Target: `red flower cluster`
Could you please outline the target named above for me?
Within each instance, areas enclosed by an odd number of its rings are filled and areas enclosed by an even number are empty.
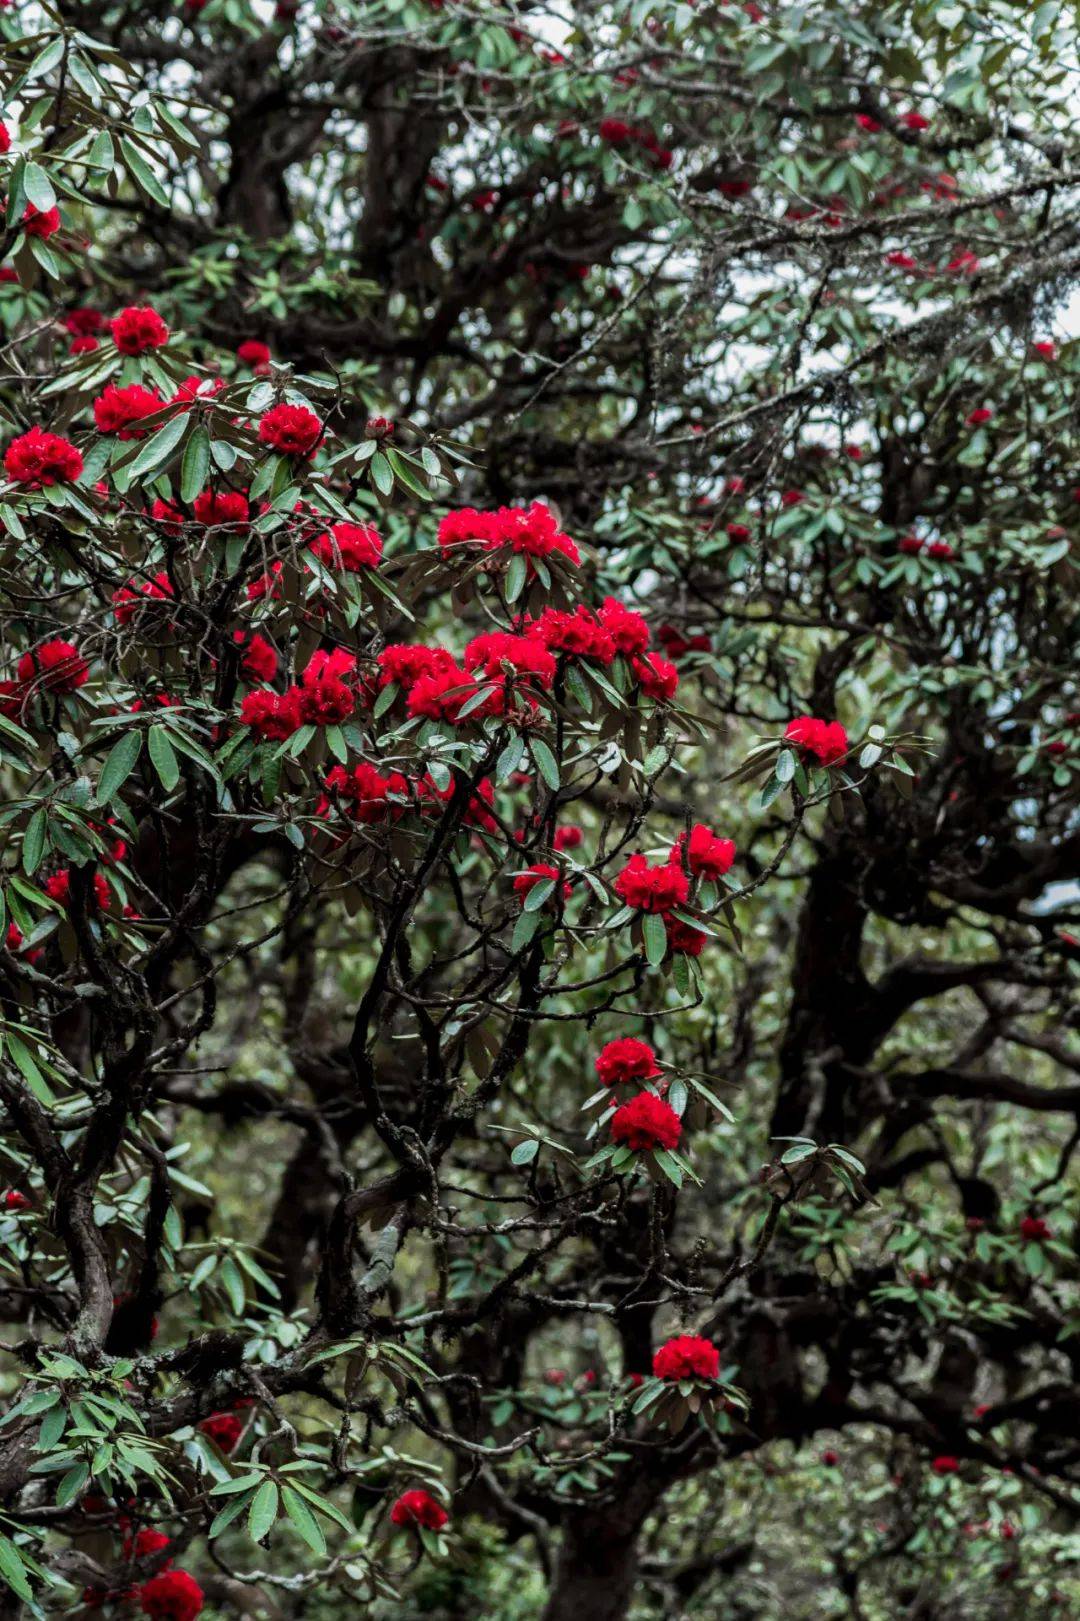
[[[1020,1236],[1026,1241],[1033,1242],[1040,1242],[1052,1237],[1052,1232],[1046,1220],[1041,1217],[1029,1215],[1023,1217],[1019,1225]]]
[[[475,637],[467,646],[464,657],[465,669],[471,672],[481,669],[484,675],[494,680],[512,677],[532,680],[545,689],[552,688],[556,673],[556,661],[551,653],[536,636],[521,636],[503,632],[488,632]]]
[[[845,728],[838,722],[828,722],[808,716],[793,718],[784,734],[785,740],[794,744],[807,756],[815,758],[821,765],[832,766],[847,753],[849,745]]]
[[[372,525],[343,523],[335,525],[316,539],[310,547],[312,553],[326,568],[355,572],[363,567],[376,567],[382,555],[383,541]]]
[[[197,521],[209,527],[245,523],[251,514],[248,498],[240,492],[230,491],[215,492],[209,488],[197,495],[193,504],[193,512]]]
[[[673,699],[679,685],[679,675],[674,665],[657,653],[648,653],[641,657],[635,658],[632,662],[633,670],[643,694],[657,701],[669,702]]]
[[[669,915],[665,915],[664,919],[668,943],[669,952],[696,957],[700,956],[708,938],[704,932]]]
[[[715,1380],[719,1377],[720,1367],[719,1350],[709,1339],[692,1335],[680,1335],[670,1339],[656,1350],[653,1360],[653,1373],[658,1379],[674,1382],[689,1379]]]
[[[467,508],[447,513],[438,526],[438,543],[444,551],[476,544],[489,553],[505,549],[534,558],[546,558],[558,553],[575,566],[580,563],[580,554],[574,542],[560,530],[554,516],[546,505],[535,501],[529,508],[505,507],[489,513]]]
[[[259,425],[259,438],[262,443],[282,454],[307,458],[315,453],[323,433],[323,425],[318,417],[306,407],[282,403],[274,407],[263,416]]]
[[[335,796],[338,802],[352,819],[367,824],[397,818],[404,813],[409,792],[407,779],[395,770],[384,776],[369,762],[362,762],[351,770],[341,765],[333,767],[325,781],[326,792]]]
[[[260,689],[250,692],[244,697],[240,711],[240,721],[263,740],[284,741],[293,735],[302,725],[299,690],[293,687],[282,695],[267,689]]]
[[[166,571],[159,571],[151,579],[140,582],[133,579],[113,593],[112,600],[116,622],[120,626],[127,625],[134,618],[140,607],[149,602],[174,598],[173,586]]]
[[[138,1589],[139,1603],[144,1613],[154,1621],[194,1621],[203,1608],[204,1598],[203,1591],[193,1577],[181,1569],[168,1569],[158,1573]]]
[[[132,356],[166,345],[169,337],[169,328],[158,312],[150,306],[128,306],[110,321],[110,330],[117,349],[123,354]]]
[[[407,691],[422,677],[455,668],[453,656],[443,648],[430,648],[421,644],[390,644],[378,655],[376,662],[380,672],[379,687],[395,684]]]
[[[70,869],[62,868],[45,879],[42,887],[49,898],[66,908],[70,906],[71,898],[71,880]],[[103,911],[107,910],[112,898],[112,891],[106,879],[99,873],[94,873],[92,880],[92,889],[91,904],[97,909]]]
[[[222,1452],[229,1453],[234,1449],[242,1434],[243,1424],[240,1418],[233,1412],[219,1411],[208,1416],[199,1423],[198,1429],[216,1444]]]
[[[547,608],[530,627],[529,634],[536,637],[551,651],[588,659],[604,665],[611,665],[616,653],[614,640],[610,632],[588,608],[580,606],[572,612]]]
[[[461,718],[461,710],[480,690],[469,672],[452,663],[448,666],[440,666],[417,678],[408,693],[407,707],[409,715],[457,724]],[[493,712],[489,701],[474,707],[465,719],[480,719],[483,714]]]
[[[142,1528],[132,1536],[130,1532],[123,1540],[122,1549],[125,1558],[145,1558],[163,1552],[171,1543],[171,1537],[154,1527],[147,1526]]]
[[[65,329],[74,336],[91,336],[99,333],[105,323],[104,317],[100,311],[91,307],[80,307],[68,312],[63,321]]]
[[[556,887],[549,898],[549,902],[555,902],[560,890],[557,882],[561,876],[558,868],[548,863],[534,863],[531,867],[517,874],[513,880],[513,887],[523,903],[528,895],[536,885],[548,879],[556,881]],[[564,879],[560,887],[563,899],[568,898],[571,892],[571,884]]]
[[[595,1070],[602,1084],[608,1087],[652,1078],[659,1073],[653,1050],[647,1043],[637,1038],[627,1037],[616,1039],[606,1044],[595,1060]]]
[[[680,834],[673,851],[673,860],[687,846],[687,863],[691,872],[696,876],[714,880],[727,873],[732,865],[737,850],[733,840],[717,837],[705,824],[695,823],[691,829],[688,846],[685,834]]]
[[[642,1091],[617,1110],[611,1120],[611,1134],[613,1142],[636,1151],[661,1149],[670,1150],[677,1146],[681,1133],[681,1120],[670,1106],[652,1092]]]
[[[22,221],[26,235],[44,239],[50,237],[58,231],[61,223],[59,210],[56,206],[44,211],[38,210],[34,204],[27,202]]]
[[[88,677],[88,665],[74,644],[55,638],[42,644],[37,649],[29,651],[20,658],[17,667],[17,675],[20,683],[59,694],[69,694],[84,685]]]
[[[35,426],[13,440],[6,450],[4,461],[5,471],[12,481],[30,489],[77,481],[83,470],[83,457],[78,448],[66,439]]]
[[[254,339],[248,339],[242,341],[237,347],[236,352],[237,358],[244,364],[256,368],[267,366],[271,358],[271,351],[268,345],[260,340]]]
[[[671,150],[661,146],[654,132],[646,127],[633,126],[618,118],[606,118],[598,125],[598,134],[605,144],[618,148],[630,145],[637,145],[647,152],[656,167],[666,169],[671,166],[673,155]]]
[[[165,403],[157,393],[136,383],[122,388],[110,383],[93,403],[93,412],[97,428],[102,433],[115,434],[121,441],[142,438],[145,432],[134,425],[162,410]]]
[[[956,1473],[960,1469],[959,1460],[953,1455],[939,1455],[932,1460],[931,1467],[934,1473],[940,1476]]]
[[[648,645],[650,632],[647,622],[643,616],[627,608],[615,598],[607,597],[599,612],[598,619],[612,639],[616,652],[629,656],[644,653]]]
[[[278,666],[278,656],[272,645],[257,632],[248,637],[245,632],[239,630],[234,633],[234,641],[243,647],[240,666],[241,673],[249,683],[268,683],[276,677]]]
[[[634,909],[652,913],[663,913],[686,902],[689,895],[689,881],[681,866],[669,859],[666,863],[650,865],[643,854],[638,853],[631,857],[613,884],[615,891],[626,904]]]
[[[448,1524],[449,1516],[444,1508],[426,1490],[414,1489],[403,1493],[391,1507],[390,1518],[393,1525],[401,1527],[422,1527],[436,1532]]]

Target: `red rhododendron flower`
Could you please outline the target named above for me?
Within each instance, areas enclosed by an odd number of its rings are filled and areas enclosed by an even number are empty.
[[[437,1532],[448,1523],[449,1517],[443,1506],[425,1490],[413,1489],[402,1494],[391,1507],[390,1518],[392,1523],[400,1527],[417,1526]]]
[[[408,695],[408,711],[410,715],[458,723],[462,707],[479,691],[470,673],[453,664],[449,669],[440,669],[421,676],[414,682]],[[481,704],[469,712],[471,717],[480,719]]]
[[[839,722],[827,722],[807,715],[791,720],[784,734],[785,741],[793,743],[806,755],[811,756],[825,766],[833,765],[846,754],[849,746],[846,731]]]
[[[89,335],[73,338],[69,346],[69,354],[74,355],[95,352],[100,346],[98,338]]]
[[[120,440],[140,439],[145,431],[133,426],[163,409],[165,403],[157,393],[138,384],[134,384],[121,388],[110,383],[93,403],[95,423],[100,432],[117,435]]]
[[[155,498],[150,511],[150,519],[162,524],[171,530],[178,530],[183,526],[184,516],[181,510],[172,502],[159,498]]]
[[[171,1538],[165,1533],[154,1527],[147,1526],[140,1529],[133,1537],[129,1533],[124,1539],[122,1545],[123,1554],[127,1558],[144,1558],[161,1552],[171,1544]]]
[[[241,362],[254,368],[268,365],[271,358],[271,350],[266,343],[256,339],[246,339],[237,346],[236,353],[237,357]]]
[[[835,1467],[839,1465],[840,1457],[836,1451],[829,1449],[825,1449],[821,1454],[821,1463],[827,1467]]]
[[[628,906],[642,911],[656,913],[668,911],[686,902],[689,894],[689,880],[680,866],[670,861],[652,866],[643,855],[639,853],[632,856],[613,884],[615,891]]]
[[[611,1120],[611,1134],[613,1142],[636,1151],[660,1149],[671,1150],[677,1146],[682,1130],[680,1118],[670,1106],[652,1092],[643,1091],[616,1110]]]
[[[141,581],[132,580],[112,594],[112,600],[117,624],[123,626],[131,621],[140,607],[150,601],[158,601],[174,597],[173,586],[166,571],[160,571],[149,580]]]
[[[558,867],[545,863],[535,863],[528,869],[517,874],[513,880],[513,887],[523,904],[527,896],[536,885],[548,879],[557,881],[561,876]],[[564,880],[561,886],[561,893],[564,898],[568,897],[571,891],[571,887],[568,881]],[[554,901],[559,893],[559,887],[558,883],[549,900]]]
[[[169,340],[169,328],[158,312],[150,306],[128,306],[110,321],[110,330],[117,348],[125,355],[137,355],[147,350],[163,347]]]
[[[203,1607],[204,1595],[196,1580],[183,1570],[169,1569],[158,1573],[138,1589],[139,1603],[144,1613],[154,1621],[195,1621]]]
[[[10,150],[11,144],[11,135],[7,125],[2,121],[0,121],[0,155],[4,155]]]
[[[105,323],[104,315],[94,307],[80,307],[70,311],[63,317],[63,323],[68,332],[75,336],[94,335],[101,331]]]
[[[930,120],[914,110],[899,115],[898,122],[908,129],[916,132],[925,130],[930,127]]]
[[[494,788],[489,778],[483,778],[478,784],[475,792],[471,797],[463,819],[464,823],[491,832],[498,830],[498,823],[488,807],[494,805]],[[449,803],[456,792],[453,780],[443,788],[437,787],[430,777],[425,777],[419,785],[420,794],[424,798]]]
[[[50,237],[58,231],[61,223],[59,210],[56,206],[44,211],[38,210],[33,203],[27,202],[23,217],[23,227],[27,235],[43,239]]]
[[[646,696],[660,702],[669,702],[674,698],[679,682],[679,674],[674,665],[657,653],[649,653],[633,659],[632,667],[642,693]]]
[[[61,639],[49,640],[21,657],[17,666],[17,678],[26,685],[60,694],[71,693],[83,686],[88,678],[88,665],[74,644]]]
[[[249,602],[256,602],[267,596],[274,600],[280,600],[281,593],[277,586],[283,570],[283,562],[274,560],[265,572],[249,583],[245,588],[245,593]]]
[[[71,904],[71,878],[70,869],[63,868],[46,878],[42,886],[48,897],[66,908]],[[112,896],[111,888],[102,874],[96,873],[92,876],[90,904],[94,909],[107,910]]]
[[[341,725],[353,712],[356,705],[355,693],[340,679],[331,675],[326,677],[305,681],[299,692],[301,718],[304,723],[317,726]]]
[[[22,683],[16,680],[6,679],[0,681],[0,714],[10,720],[18,721],[22,715],[27,695]]]
[[[959,1460],[953,1455],[939,1455],[932,1460],[931,1467],[934,1472],[939,1475],[945,1475],[955,1473],[960,1469]]]
[[[4,1190],[3,1203],[5,1209],[12,1212],[17,1212],[30,1207],[32,1202],[28,1196],[19,1190],[10,1188]],[[9,950],[13,948],[9,939],[8,946]]]
[[[573,824],[568,824],[555,829],[552,845],[556,851],[561,851],[579,848],[583,842],[584,836],[581,828]]]
[[[234,491],[215,492],[207,488],[194,499],[193,512],[196,520],[209,527],[246,522],[249,518],[250,508],[248,499],[244,494]]]
[[[942,541],[937,541],[929,544],[926,549],[928,558],[942,560],[947,560],[953,557],[954,549],[949,543]]]
[[[282,403],[274,407],[263,416],[259,425],[259,438],[262,443],[283,454],[301,457],[311,456],[319,444],[323,431],[323,425],[318,417],[306,407]]]
[[[446,513],[439,523],[437,537],[439,546],[444,550],[475,544],[480,544],[487,548],[497,543],[495,514],[479,511],[473,508],[464,508]]]
[[[263,688],[246,694],[241,706],[240,721],[263,739],[282,741],[292,736],[302,724],[299,688],[291,688],[283,695]]]
[[[486,543],[488,550],[506,549],[531,558],[546,558],[558,553],[575,565],[580,564],[580,554],[574,542],[560,530],[554,516],[544,503],[533,502],[529,508],[503,507],[491,516],[490,536]]]
[[[598,132],[600,139],[609,145],[620,146],[627,144],[632,138],[633,132],[632,126],[622,120],[614,118],[606,118],[599,123]]]
[[[977,426],[984,424],[992,419],[994,413],[992,407],[981,407],[972,410],[966,418],[968,425]]]
[[[234,641],[243,646],[240,667],[241,672],[247,682],[267,684],[275,678],[278,668],[278,656],[272,645],[258,633],[247,636],[245,632],[239,630],[234,633]]]
[[[680,1335],[670,1339],[657,1349],[653,1358],[653,1374],[661,1380],[676,1382],[686,1379],[716,1380],[719,1376],[720,1368],[719,1350],[709,1339],[693,1335]]]
[[[1056,344],[1051,340],[1039,340],[1032,343],[1032,350],[1043,359],[1048,362],[1055,360],[1057,356]]]
[[[234,1449],[242,1434],[243,1426],[241,1419],[231,1412],[222,1411],[209,1415],[198,1424],[199,1431],[208,1436],[223,1452],[228,1453]]]
[[[892,267],[909,271],[918,270],[918,263],[911,255],[903,251],[895,250],[885,255],[885,262]]]
[[[971,275],[979,269],[979,261],[976,255],[969,250],[964,249],[949,262],[946,267],[947,271],[954,274]]]
[[[1036,1216],[1028,1215],[1023,1217],[1019,1225],[1020,1236],[1027,1241],[1038,1242],[1049,1238],[1053,1235],[1046,1219]]]
[[[394,771],[384,776],[370,763],[362,762],[351,770],[341,765],[335,766],[324,781],[327,792],[333,794],[351,818],[362,823],[373,823],[401,816],[408,807],[395,801],[408,798],[408,782],[401,773]]]
[[[301,676],[302,683],[306,685],[329,679],[343,680],[355,674],[357,663],[356,657],[343,648],[338,647],[329,650],[323,649],[317,651],[312,655]]]
[[[694,875],[716,880],[726,873],[733,863],[736,848],[733,840],[716,837],[704,824],[698,823],[692,826],[687,853],[687,864]],[[678,859],[686,841],[686,835],[681,833],[673,849],[672,860]]]
[[[184,379],[178,386],[169,402],[186,411],[197,401],[211,398],[225,387],[224,379],[213,379],[193,374]]]
[[[637,1038],[628,1037],[616,1039],[607,1043],[595,1059],[596,1072],[603,1085],[610,1086],[649,1079],[659,1074],[653,1050],[647,1043]]]
[[[855,115],[855,121],[860,128],[869,133],[875,133],[880,131],[882,127],[879,121],[866,114],[860,113]]]
[[[708,939],[707,935],[702,931],[669,915],[665,915],[664,919],[667,936],[668,949],[672,952],[695,957],[700,956]]]
[[[610,633],[590,610],[581,606],[572,612],[547,608],[530,627],[529,634],[543,642],[550,650],[593,660],[604,665],[610,664],[615,656],[615,643]]]
[[[628,656],[643,653],[648,646],[649,628],[643,616],[627,608],[615,598],[607,597],[597,617],[611,637],[618,652]]]
[[[736,543],[744,543],[751,538],[752,531],[748,526],[738,523],[731,523],[726,526],[726,533],[729,539]]]
[[[343,523],[335,525],[312,543],[310,551],[327,568],[354,572],[364,567],[376,567],[381,557],[384,542],[372,525]]]
[[[898,550],[902,553],[910,555],[917,555],[922,551],[924,543],[917,535],[910,534],[901,538],[898,544]]]
[[[7,475],[12,481],[31,489],[77,481],[83,470],[83,458],[79,449],[63,437],[47,432],[36,426],[12,441],[5,454],[4,464]]]
[[[421,677],[452,670],[456,667],[452,654],[441,648],[432,648],[418,644],[390,644],[378,656],[376,662],[380,672],[379,686],[384,687],[395,683],[408,691]]]
[[[465,668],[470,671],[481,669],[486,676],[495,679],[505,679],[508,674],[524,679],[530,679],[549,690],[555,681],[556,663],[554,656],[537,638],[496,631],[482,634],[468,644],[464,657]]]

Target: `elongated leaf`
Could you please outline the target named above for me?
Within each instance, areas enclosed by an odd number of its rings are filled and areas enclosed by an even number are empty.
[[[275,1482],[267,1480],[260,1486],[251,1503],[248,1519],[249,1534],[254,1541],[259,1542],[267,1533],[277,1517],[279,1502],[279,1491]]]
[[[142,737],[140,731],[132,730],[124,734],[112,748],[102,768],[98,783],[97,800],[100,805],[110,803],[133,771],[141,753]]]
[[[166,790],[170,792],[176,787],[180,776],[180,766],[169,734],[164,727],[155,726],[150,729],[148,740],[149,753],[158,776]]]
[[[302,1538],[315,1553],[321,1555],[326,1553],[326,1542],[324,1534],[307,1505],[297,1492],[287,1485],[281,1490],[285,1509],[290,1520]]]

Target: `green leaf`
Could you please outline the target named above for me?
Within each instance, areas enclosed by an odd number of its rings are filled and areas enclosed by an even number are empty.
[[[557,790],[560,785],[560,774],[558,764],[549,746],[542,739],[534,738],[531,744],[532,755],[544,780],[552,790]]]
[[[22,867],[29,876],[36,872],[44,854],[47,830],[47,809],[42,805],[33,814],[24,833],[22,847]]]
[[[57,1487],[55,1501],[57,1507],[65,1507],[79,1494],[89,1478],[90,1471],[86,1462],[80,1462],[64,1474]]]
[[[651,913],[643,917],[643,934],[647,959],[652,967],[660,966],[666,956],[668,947],[667,932],[662,915]]]
[[[120,136],[119,144],[129,175],[140,189],[153,201],[167,210],[170,205],[169,196],[147,162],[130,140]]]
[[[0,1533],[0,1574],[18,1598],[27,1603],[33,1604],[33,1593],[27,1580],[26,1567],[17,1546],[8,1538]]]
[[[511,603],[517,600],[525,586],[527,571],[526,559],[518,553],[512,559],[506,573],[505,582],[505,594],[507,603]]]
[[[379,492],[385,496],[391,494],[394,483],[394,474],[385,456],[381,454],[375,454],[371,460],[371,475],[374,483]]]
[[[180,777],[180,766],[169,733],[164,727],[156,726],[150,729],[148,736],[149,753],[158,776],[167,792],[171,792],[176,787]]]
[[[249,1534],[254,1542],[259,1542],[267,1533],[277,1517],[279,1501],[279,1492],[277,1484],[271,1480],[266,1480],[259,1488],[252,1499],[248,1519]]]
[[[316,1554],[323,1555],[326,1551],[326,1542],[324,1534],[307,1505],[295,1490],[286,1484],[281,1490],[285,1509],[290,1520],[301,1537]]]
[[[133,729],[125,733],[112,748],[104,763],[99,777],[96,797],[99,804],[110,804],[137,764],[142,749],[142,737],[140,732]]]
[[[208,1537],[212,1540],[246,1509],[252,1501],[254,1493],[234,1496],[217,1515],[212,1522],[208,1532]]]
[[[206,487],[210,462],[210,442],[206,426],[200,423],[193,432],[185,448],[180,475],[180,497],[186,503],[190,503]]]
[[[27,160],[23,173],[23,186],[27,199],[40,211],[45,212],[56,206],[56,196],[52,185],[45,171],[35,162]]]
[[[540,1143],[535,1139],[531,1138],[518,1143],[511,1152],[511,1163],[517,1166],[527,1165],[537,1158]]]
[[[122,469],[128,486],[135,479],[161,467],[165,464],[182,437],[188,425],[187,413],[181,411],[154,434],[142,447],[134,459]]]

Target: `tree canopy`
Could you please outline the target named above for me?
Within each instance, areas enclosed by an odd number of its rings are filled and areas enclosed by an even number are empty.
[[[1080,1612],[1080,1199],[1080,484],[1076,406],[1080,151],[1076,17],[1063,3],[535,0],[6,0],[1,4],[0,809],[0,1395],[0,1612],[26,1616],[520,1621],[1068,1615]]]

